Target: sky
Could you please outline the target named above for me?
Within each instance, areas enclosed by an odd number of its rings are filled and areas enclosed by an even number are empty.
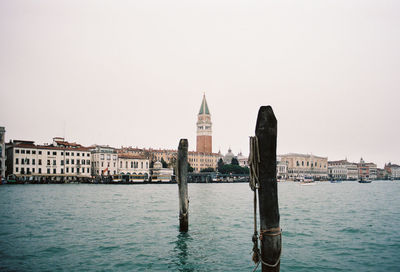
[[[211,112],[213,125],[213,151],[226,153],[229,147],[236,153],[248,154],[249,139],[254,133],[258,109],[263,105],[271,105],[278,120],[278,154],[294,152],[324,156],[331,160],[346,159],[357,162],[363,157],[366,162],[376,162],[380,168],[387,162],[400,163],[400,116],[399,112],[400,92],[400,1],[379,0],[325,0],[260,1],[256,0],[148,0],[144,1],[60,0],[0,0],[0,126],[6,126],[6,141],[13,139],[34,140],[37,144],[50,143],[54,136],[64,136],[67,140],[85,145],[106,144],[116,147],[124,146],[162,148],[177,148],[180,138],[188,138],[190,151],[195,149],[197,116],[204,91]]]

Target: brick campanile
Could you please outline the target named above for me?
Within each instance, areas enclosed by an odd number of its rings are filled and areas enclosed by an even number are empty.
[[[206,100],[205,95],[204,93],[200,109],[198,116],[197,127],[197,144],[196,151],[199,152],[208,153],[212,153],[212,126],[211,117]]]

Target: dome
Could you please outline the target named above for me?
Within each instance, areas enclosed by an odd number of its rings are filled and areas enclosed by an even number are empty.
[[[231,164],[232,160],[235,156],[232,152],[232,151],[229,147],[228,152],[223,158],[224,163],[227,164]]]
[[[153,168],[157,169],[161,169],[162,167],[162,163],[160,161],[156,161],[158,162],[155,162]]]

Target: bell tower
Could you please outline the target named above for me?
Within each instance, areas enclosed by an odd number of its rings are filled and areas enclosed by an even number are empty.
[[[197,145],[196,150],[197,152],[208,153],[212,153],[212,125],[210,112],[207,103],[204,93],[200,109],[198,116],[197,127]]]

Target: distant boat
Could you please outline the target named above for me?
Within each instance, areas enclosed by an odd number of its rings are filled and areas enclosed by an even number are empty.
[[[366,178],[362,178],[362,177],[357,181],[360,183],[371,183],[372,181],[373,180]]]
[[[299,183],[302,185],[314,185],[315,183],[314,179],[310,176],[305,176],[303,180]]]
[[[340,183],[343,181],[339,180],[333,180],[333,179],[329,181],[332,183]]]

